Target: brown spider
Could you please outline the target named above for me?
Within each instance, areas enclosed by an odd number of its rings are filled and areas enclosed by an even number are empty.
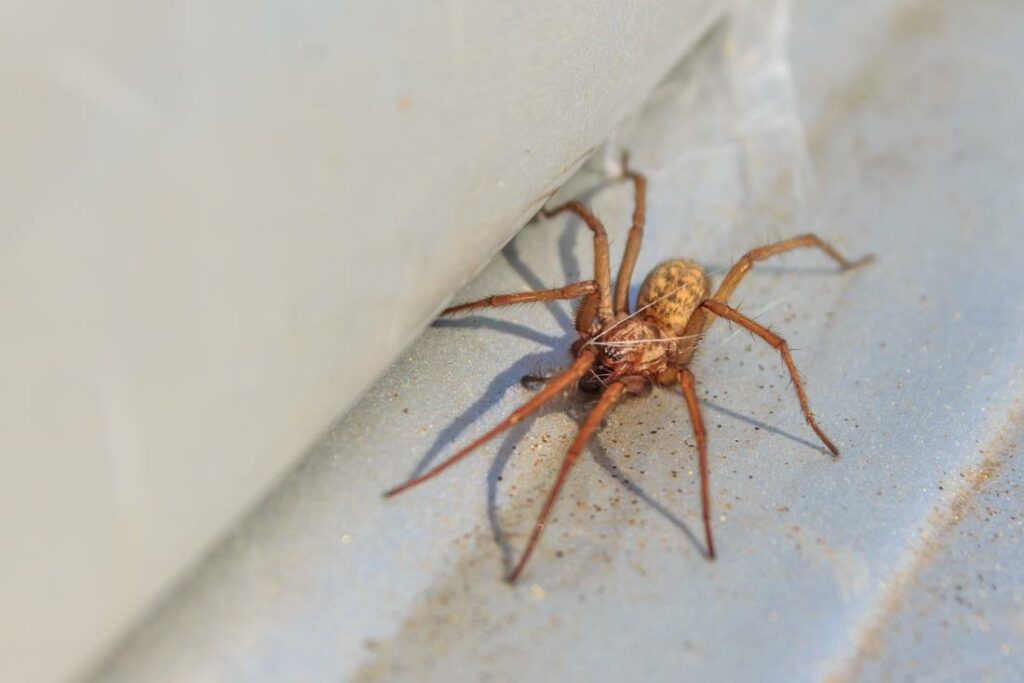
[[[871,261],[870,255],[851,263],[815,234],[806,234],[748,251],[729,271],[712,296],[707,272],[695,262],[680,259],[663,262],[648,275],[639,292],[636,312],[629,312],[628,292],[644,229],[646,178],[630,169],[623,155],[623,176],[634,182],[635,204],[632,224],[613,293],[607,236],[603,225],[580,201],[571,201],[552,210],[540,211],[546,218],[567,210],[579,216],[594,234],[595,280],[576,282],[560,288],[495,296],[447,308],[442,316],[478,309],[534,302],[583,298],[574,321],[579,337],[571,347],[575,360],[567,370],[551,378],[523,378],[547,382],[542,390],[495,427],[432,469],[384,493],[390,497],[436,476],[480,446],[526,418],[574,382],[583,393],[601,393],[597,403],[584,422],[567,453],[521,557],[507,580],[515,583],[545,528],[546,521],[569,473],[585,445],[611,408],[624,394],[647,395],[653,384],[666,385],[679,382],[688,409],[698,450],[703,521],[708,559],[716,558],[710,520],[710,496],[705,431],[696,394],[694,376],[688,367],[703,335],[718,316],[742,326],[778,350],[787,369],[806,422],[834,456],[839,452],[815,421],[800,378],[785,339],[725,303],[755,262],[798,248],[815,246],[837,262],[844,271]]]

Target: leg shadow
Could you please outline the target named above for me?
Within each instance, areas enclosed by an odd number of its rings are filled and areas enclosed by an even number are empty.
[[[504,441],[487,475],[487,514],[493,538],[500,548],[503,573],[507,576],[513,569],[516,560],[516,556],[506,533],[499,520],[497,505],[497,499],[498,487],[508,463],[515,452],[517,446],[530,428],[530,424],[522,424],[512,429]],[[556,410],[555,406],[540,409],[531,422],[540,418]]]
[[[780,436],[810,449],[815,450],[830,456],[831,455],[823,446],[787,432],[761,421],[742,414],[706,400],[699,401],[703,406],[716,412],[749,424],[769,433]]]
[[[529,354],[520,359],[511,366],[493,378],[480,397],[440,432],[433,443],[410,474],[409,479],[415,478],[425,472],[440,453],[465,432],[473,424],[479,420],[499,402],[506,392],[513,388],[521,387],[520,380],[523,375],[536,372],[538,368],[565,365],[563,353],[559,350]]]
[[[568,281],[578,280],[583,278],[579,261],[576,256],[576,252],[579,236],[583,233],[590,235],[588,229],[584,227],[583,222],[574,214],[569,214],[569,217],[558,240],[558,248],[563,272]],[[597,277],[595,273],[591,273],[591,278]]]
[[[592,453],[595,460],[611,477],[633,495],[682,532],[689,541],[700,554],[704,556],[705,548],[685,522],[659,502],[651,497],[643,488],[624,475],[608,456],[607,452],[599,440],[595,439],[591,444]]]
[[[467,329],[478,329],[487,328],[534,342],[553,350],[565,345],[568,349],[568,343],[564,338],[539,332],[525,325],[508,321],[475,315],[456,318],[442,318],[435,320],[432,326],[436,328]]]
[[[503,249],[502,254],[508,264],[526,283],[531,289],[537,290],[550,288],[520,258],[515,240],[513,240]],[[551,301],[544,304],[561,328],[567,332],[575,331],[573,323],[566,314],[559,301]],[[568,278],[565,283],[561,283],[557,286],[571,282]]]

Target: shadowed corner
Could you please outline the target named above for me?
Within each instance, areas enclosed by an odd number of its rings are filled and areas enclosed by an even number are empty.
[[[561,338],[540,333],[525,325],[478,315],[467,318],[439,318],[433,326],[443,328],[473,328],[488,327],[504,333],[511,334],[548,347],[549,351],[527,355],[503,372],[492,379],[484,393],[473,404],[442,431],[408,478],[413,479],[425,472],[442,451],[499,402],[502,395],[511,387],[521,385],[523,378],[539,367],[562,366],[572,341],[577,335],[573,322],[560,302],[551,302],[544,304],[567,335]],[[517,445],[534,422],[558,408],[548,403],[527,422],[514,427],[506,434],[487,474],[487,513],[493,537],[500,549],[503,573],[509,583],[515,560],[514,550],[500,522],[497,507],[498,485]],[[559,249],[565,281],[571,281],[579,276],[579,265],[575,255],[576,241],[581,231],[575,220],[571,220],[564,228],[559,239]],[[547,285],[521,260],[514,240],[501,252],[509,265],[533,290],[546,289]],[[401,484],[384,495],[405,490]]]
[[[544,334],[522,324],[480,315],[439,318],[432,325],[437,328],[473,329],[488,328],[525,339],[547,347],[547,351],[526,355],[492,379],[479,397],[441,432],[407,478],[407,482],[423,474],[439,454],[500,402],[502,396],[511,389],[521,385],[521,379],[540,368],[563,368],[572,342],[577,336],[573,322],[566,314],[562,302],[552,301],[544,304],[564,331],[565,337]],[[520,259],[514,239],[502,251],[505,260],[531,289],[538,290],[549,287]],[[563,268],[568,283],[579,266],[575,258],[575,238],[580,232],[577,225],[567,225],[559,241]],[[392,495],[406,489],[400,484],[384,494]],[[498,461],[503,468],[511,454],[511,450],[503,458],[499,455]]]
[[[571,213],[566,215],[565,224],[558,240],[558,249],[564,277],[567,283],[584,277],[577,254],[579,239],[585,239],[590,242],[589,233],[582,219]],[[622,183],[622,178],[610,178],[604,177],[603,181],[596,184],[585,191],[575,196],[575,199],[587,205],[592,198],[607,188]],[[609,244],[612,245],[612,235],[609,233]],[[570,323],[567,329],[574,329]],[[546,218],[540,220],[552,220]]]
[[[441,450],[498,402],[500,396],[513,383],[516,375],[523,377],[522,366],[527,356],[493,379],[484,395],[440,434],[419,464],[406,484],[397,487],[388,493],[396,493],[412,486]],[[849,262],[816,236],[810,234],[750,251],[730,270],[718,291],[727,289],[730,294],[746,271],[736,269],[740,263],[752,264],[780,252],[803,246],[817,246],[841,264],[842,270],[852,269],[871,261],[871,255]],[[805,417],[814,431],[833,455],[838,457],[838,452],[813,419],[799,384],[799,378],[784,340],[773,341],[774,335],[720,302],[713,309],[705,302],[715,315],[740,323],[780,349],[797,391]],[[518,429],[515,439],[506,438],[488,474],[488,514],[495,539],[501,548],[504,566],[509,567],[513,551],[498,521],[496,507],[497,483],[521,434]],[[684,522],[650,497],[642,488],[618,473],[602,448],[595,446],[595,458],[612,476],[646,504],[682,530],[697,548],[703,547]],[[567,280],[577,275],[578,263],[575,256],[575,241],[580,232],[574,224],[568,223],[560,239],[560,253]],[[504,252],[509,265],[535,289],[544,289],[544,284],[519,259],[515,246],[511,243]],[[753,424],[759,429],[785,436],[799,443],[815,448],[811,443],[760,422],[713,404],[706,404],[714,410]],[[506,325],[505,329],[546,345],[553,351],[558,340],[548,335],[539,335],[523,325]],[[714,560],[714,549],[707,517],[707,489],[702,487],[707,542],[702,554]],[[571,335],[572,323],[561,308],[553,302],[547,306],[559,324]],[[697,410],[696,397],[689,393],[691,413]],[[512,583],[521,567],[520,563],[508,577]],[[636,299],[635,288],[631,288],[629,299]],[[534,362],[540,359],[534,354]]]
[[[564,277],[569,282],[582,276],[580,265],[577,255],[577,244],[583,230],[581,226],[582,221],[574,215],[570,215],[558,239],[558,250]]]

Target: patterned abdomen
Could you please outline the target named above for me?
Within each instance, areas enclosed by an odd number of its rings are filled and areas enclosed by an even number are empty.
[[[692,261],[684,260],[673,260],[664,262],[653,269],[641,285],[637,302],[637,310],[650,305],[640,314],[654,320],[660,328],[674,336],[682,336],[690,317],[699,304],[708,297],[710,286],[708,278],[702,267]]]

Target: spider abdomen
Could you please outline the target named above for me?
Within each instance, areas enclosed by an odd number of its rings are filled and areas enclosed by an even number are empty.
[[[657,323],[659,327],[675,336],[682,336],[694,311],[708,296],[710,289],[710,283],[707,275],[701,266],[693,261],[678,259],[663,262],[654,268],[646,278],[641,286],[637,301],[637,310],[644,309],[643,314]]]

